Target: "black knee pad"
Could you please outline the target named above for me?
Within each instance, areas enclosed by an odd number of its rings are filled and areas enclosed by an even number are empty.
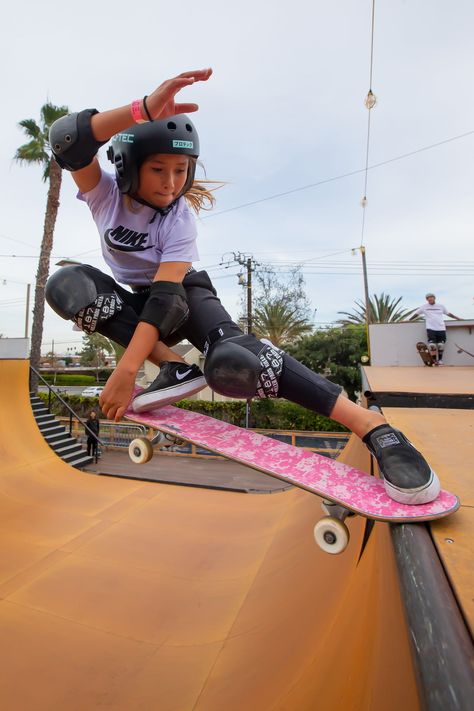
[[[278,382],[283,366],[283,357],[280,351],[269,345],[263,343],[252,336],[241,335],[236,337],[220,340],[216,342],[207,355],[204,367],[204,372],[208,385],[220,394],[230,397],[250,399],[255,396],[262,397],[278,397]]]
[[[46,300],[53,310],[64,319],[74,320],[80,329],[90,333],[95,332],[98,322],[112,317],[121,310],[123,301],[120,296],[111,288],[110,293],[98,288],[93,276],[94,271],[86,265],[71,265],[60,269],[49,278],[45,290],[45,296]],[[108,277],[97,272],[102,277],[108,281]]]
[[[48,280],[45,289],[45,297],[47,302],[54,311],[64,319],[71,320],[79,310],[95,301],[98,295],[96,284],[88,272],[87,268],[82,265],[72,265],[63,267],[53,274]]]
[[[228,339],[217,342],[207,355],[204,366],[204,375],[209,386],[219,394],[231,397],[248,399],[255,395],[262,368],[259,357],[233,339]]]

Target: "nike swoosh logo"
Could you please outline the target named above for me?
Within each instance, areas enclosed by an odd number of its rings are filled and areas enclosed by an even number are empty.
[[[122,244],[118,242],[113,241],[113,238],[109,234],[114,231],[112,227],[104,232],[104,240],[108,246],[114,250],[125,252],[139,252],[151,249],[153,245],[146,246],[142,246],[142,244],[147,235],[140,237],[137,245],[126,246],[126,244]]]
[[[185,378],[188,374],[192,372],[192,369],[190,369],[184,372],[185,373],[176,372],[176,376],[177,380],[181,380]]]

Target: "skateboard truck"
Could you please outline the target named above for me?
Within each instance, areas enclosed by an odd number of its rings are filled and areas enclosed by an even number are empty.
[[[159,448],[166,448],[174,446],[180,446],[186,443],[185,441],[175,436],[158,431],[155,436],[151,439],[144,437],[137,438],[131,441],[128,448],[129,456],[133,463],[138,464],[143,464],[151,460],[153,456],[153,449],[156,445]]]
[[[344,522],[347,517],[354,514],[342,505],[334,503],[329,500],[323,500],[321,507],[324,512],[328,515],[319,520],[314,527],[314,537],[317,544],[323,551],[333,554],[337,554],[341,553],[346,549],[350,539],[350,535],[349,530]]]

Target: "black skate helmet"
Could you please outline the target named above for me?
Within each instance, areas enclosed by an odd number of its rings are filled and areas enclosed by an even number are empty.
[[[161,120],[133,125],[128,129],[114,136],[107,152],[107,156],[115,167],[117,183],[121,193],[135,195],[138,189],[139,177],[139,168],[147,156],[157,153],[187,155],[197,159],[199,155],[199,138],[195,127],[187,115],[180,114]],[[181,194],[185,193],[193,183],[195,170],[195,161],[190,161],[186,183]]]

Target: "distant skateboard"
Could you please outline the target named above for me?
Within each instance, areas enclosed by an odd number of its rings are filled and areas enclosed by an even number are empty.
[[[434,366],[437,364],[435,359],[432,356],[426,343],[422,342],[417,342],[416,347],[425,366]]]
[[[456,511],[460,504],[457,496],[442,490],[436,500],[428,504],[416,505],[406,505],[395,502],[386,493],[381,480],[340,462],[215,419],[211,417],[172,406],[168,406],[139,414],[129,410],[125,414],[126,419],[154,428],[159,432],[153,439],[139,438],[132,441],[129,447],[129,454],[133,462],[140,464],[149,461],[153,454],[153,446],[173,446],[183,440],[205,448],[229,459],[308,491],[323,498],[323,510],[330,515],[321,519],[314,528],[315,541],[325,552],[340,553],[346,548],[349,541],[349,531],[344,521],[349,514],[357,514],[369,519],[400,523],[432,520],[446,516]]]
[[[466,350],[466,349],[456,343],[454,344],[458,350],[457,352],[460,353],[462,352],[474,358],[474,354]]]

